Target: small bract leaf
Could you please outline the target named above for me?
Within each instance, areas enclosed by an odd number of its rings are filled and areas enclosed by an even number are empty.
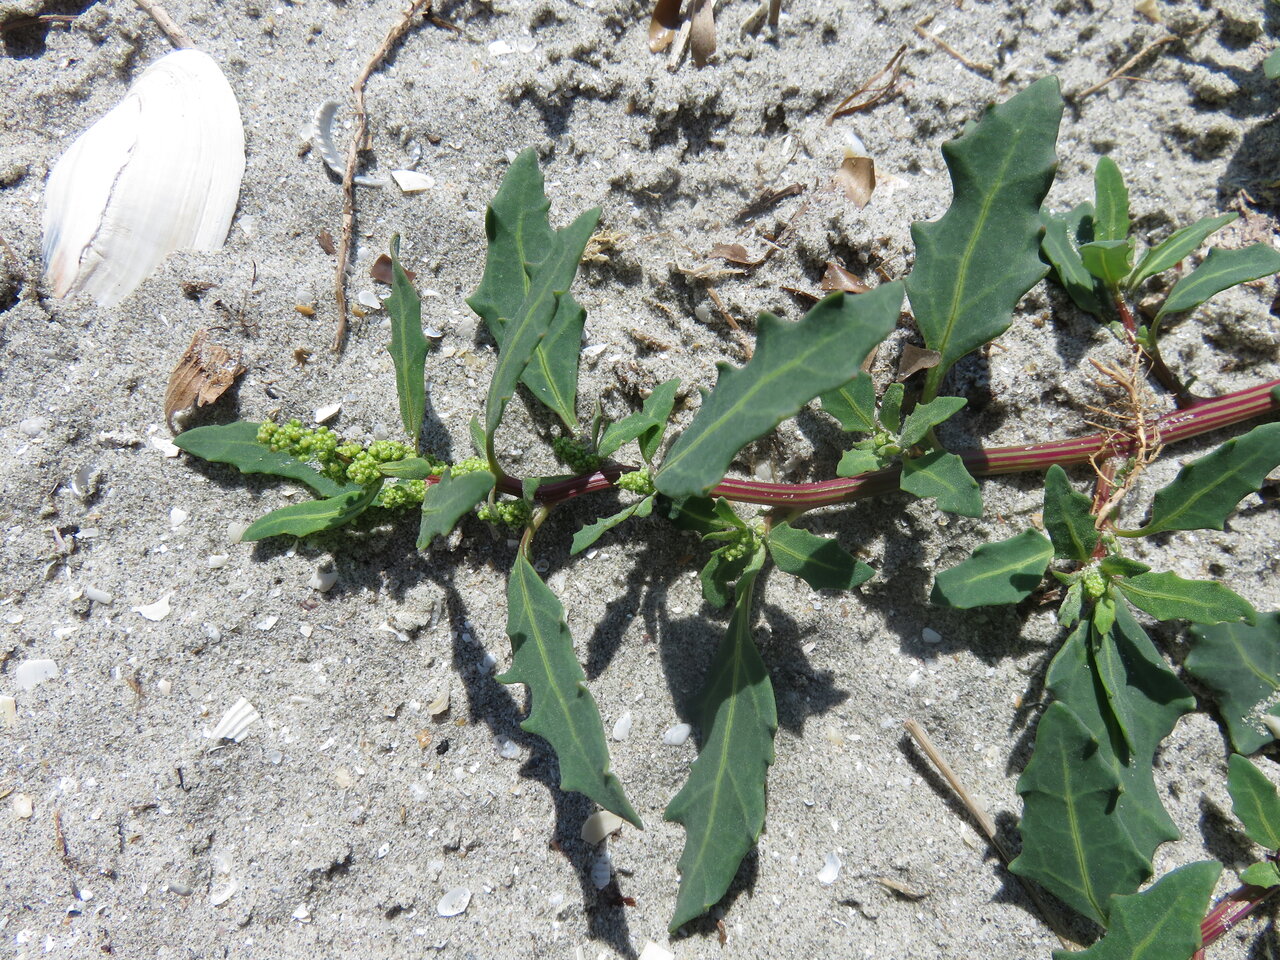
[[[1226,724],[1234,747],[1240,753],[1254,753],[1275,739],[1270,730],[1262,729],[1255,716],[1261,704],[1271,702],[1280,687],[1280,613],[1266,613],[1258,616],[1256,625],[1226,623],[1213,626],[1193,626],[1190,631],[1194,644],[1185,661],[1185,668],[1213,693]],[[1280,703],[1266,709],[1269,716],[1280,716]]]
[[[1041,243],[1041,252],[1051,265],[1059,282],[1079,309],[1099,317],[1103,316],[1103,309],[1095,290],[1096,280],[1085,267],[1078,247],[1093,240],[1093,208],[1091,204],[1084,203],[1063,214],[1051,214],[1045,211],[1040,215],[1046,231]]]
[[[304,462],[285,452],[276,452],[256,441],[260,423],[240,421],[233,424],[197,427],[179,434],[173,441],[177,447],[207,461],[231,464],[244,474],[263,474],[295,480],[305,484],[323,497],[331,497],[360,488],[337,483]]]
[[[733,544],[729,544],[714,551],[700,573],[700,581],[704,600],[713,607],[720,608],[726,606],[732,598],[732,584],[743,574],[754,555],[749,551],[744,553]]]
[[[978,606],[1017,603],[1029,596],[1040,584],[1053,554],[1053,548],[1049,541],[1034,530],[1028,530],[1011,539],[983,545],[977,548],[970,559],[936,576],[931,601],[962,609],[970,609]]]
[[[1237,213],[1228,213],[1220,216],[1202,219],[1194,224],[1176,231],[1159,244],[1147,251],[1126,281],[1126,286],[1132,289],[1149,277],[1175,266],[1202,244],[1207,237],[1238,218]]]
[[[978,485],[958,455],[941,451],[932,451],[921,456],[904,460],[900,485],[902,490],[922,498],[935,498],[939,508],[945,511],[971,517],[982,516],[982,496]]]
[[[382,486],[380,478],[377,483],[326,499],[294,504],[275,510],[250,525],[239,538],[243,543],[280,535],[304,536],[339,527],[353,520],[372,504]]]
[[[844,478],[855,477],[881,468],[883,464],[880,458],[869,450],[852,449],[844,452],[837,466],[837,476]]]
[[[402,460],[383,463],[379,464],[378,469],[384,476],[402,479],[409,479],[424,480],[435,474],[437,468],[430,462],[421,458],[409,457]]]
[[[391,321],[391,340],[387,348],[392,357],[402,422],[407,434],[413,439],[412,448],[417,451],[421,427],[425,411],[425,360],[429,344],[421,329],[421,302],[399,259],[399,235],[392,237],[390,248],[392,294],[383,301]]]
[[[422,504],[420,528],[416,545],[418,550],[426,550],[436,537],[449,535],[461,517],[469,512],[490,493],[495,483],[495,477],[486,471],[476,471],[455,477],[447,470],[438,482],[427,488]]]
[[[1046,474],[1043,519],[1057,557],[1084,563],[1091,558],[1098,541],[1098,535],[1091,510],[1092,502],[1089,497],[1074,490],[1063,468],[1055,463]]]
[[[1223,585],[1212,581],[1185,580],[1170,572],[1148,573],[1116,581],[1116,585],[1129,601],[1158,620],[1184,619],[1193,623],[1210,624],[1243,620],[1248,623],[1254,623],[1256,613],[1248,602]]]
[[[1267,860],[1251,865],[1240,873],[1240,879],[1242,883],[1267,889],[1273,887],[1280,886],[1280,865],[1273,861]]]
[[[581,552],[598,540],[604,533],[633,516],[646,517],[652,512],[654,497],[649,496],[626,507],[617,513],[601,519],[578,530],[573,537],[571,548],[571,555]]]
[[[779,569],[803,580],[813,589],[851,589],[868,580],[875,572],[869,565],[857,560],[833,540],[791,526],[785,522],[773,525],[766,539],[769,552]]]
[[[882,397],[878,415],[881,425],[891,433],[896,434],[901,430],[901,409],[905,394],[905,388],[903,384],[894,382],[887,387]]]
[[[940,397],[930,402],[917,404],[903,423],[898,443],[905,449],[912,447],[919,443],[933,427],[946,421],[966,405],[967,401],[959,397]]]
[[[1133,249],[1130,240],[1115,240],[1103,241],[1099,240],[1084,244],[1080,248],[1082,261],[1087,271],[1109,289],[1117,289],[1130,271]]]
[[[1280,270],[1280,253],[1268,244],[1260,243],[1232,251],[1213,247],[1201,265],[1177,282],[1160,308],[1157,318],[1194,309],[1218,293],[1242,283],[1269,276]]]
[[[1233,753],[1229,761],[1228,791],[1232,799],[1233,812],[1243,825],[1248,836],[1256,843],[1270,851],[1280,850],[1280,795],[1270,779],[1245,757]]]
[[[597,452],[601,457],[609,457],[626,443],[639,438],[642,455],[646,461],[650,460],[661,442],[674,402],[680,381],[677,377],[658,385],[645,401],[641,410],[607,427],[598,445]]]

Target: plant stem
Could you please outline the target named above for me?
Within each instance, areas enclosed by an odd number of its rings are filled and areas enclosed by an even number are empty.
[[[1245,884],[1229,894],[1213,908],[1201,925],[1202,947],[1192,960],[1203,960],[1204,950],[1258,908],[1267,900],[1280,891],[1280,887],[1265,888]]]

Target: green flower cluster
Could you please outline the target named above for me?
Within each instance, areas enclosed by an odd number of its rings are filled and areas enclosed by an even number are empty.
[[[425,481],[419,480],[409,480],[394,483],[384,487],[375,501],[375,505],[389,510],[410,509],[415,509],[421,505],[427,488]]]
[[[450,468],[451,476],[456,477],[471,473],[487,470],[489,465],[485,459],[478,457],[472,457],[459,461]],[[443,473],[443,467],[440,472]]]
[[[601,457],[587,449],[584,444],[572,437],[562,436],[554,439],[552,443],[553,451],[558,459],[578,473],[588,473],[596,470],[603,461]]]
[[[376,441],[367,449],[361,444],[349,441],[343,443],[336,434],[327,427],[306,428],[295,419],[283,424],[267,421],[258,426],[257,441],[274,452],[283,452],[304,461],[316,463],[323,474],[339,483],[353,483],[365,486],[375,483],[383,476],[378,465],[402,460],[411,455],[411,449],[403,443],[388,440]]]
[[[655,487],[647,466],[633,472],[623,474],[617,478],[616,485],[620,488],[641,495],[646,496],[655,493]]]
[[[531,517],[532,509],[528,500],[513,500],[499,501],[493,504],[483,503],[477,508],[477,516],[481,519],[489,522],[500,523],[513,527],[523,527]]]

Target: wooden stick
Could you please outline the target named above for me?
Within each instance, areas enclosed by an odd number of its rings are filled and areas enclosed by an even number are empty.
[[[342,182],[343,198],[342,232],[337,252],[337,262],[334,283],[338,317],[332,348],[333,353],[340,353],[344,347],[347,333],[347,319],[346,274],[354,226],[354,180],[360,152],[368,148],[368,133],[364,94],[365,84],[374,71],[378,69],[386,57],[413,25],[413,19],[418,13],[430,8],[431,0],[414,0],[411,6],[388,32],[383,41],[366,64],[351,88],[355,99],[355,125]]]
[[[938,36],[925,29],[925,24],[932,20],[932,14],[915,25],[913,29],[917,35],[932,42],[945,52],[970,69],[989,76],[994,73],[994,66],[989,64],[971,60]]]
[[[1103,80],[1096,84],[1074,95],[1073,99],[1078,100],[1087,97],[1100,90],[1112,82],[1123,77],[1129,70],[1149,54],[1162,46],[1176,41],[1180,38],[1172,33],[1156,40],[1144,47],[1126,61],[1115,71]]]
[[[913,719],[906,719],[904,727],[927,757],[946,780],[968,812],[984,833],[1007,868],[1013,858],[1000,839],[994,822],[979,803],[972,797],[919,723]],[[1044,921],[1056,935],[1065,949],[1077,950],[1081,947],[1057,932],[1056,924],[1049,921],[1051,914],[1034,886],[1026,882],[1022,882],[1023,887]]]
[[[165,9],[153,0],[134,0],[138,7],[148,14],[176,49],[192,49],[195,45],[187,34],[170,16]]]

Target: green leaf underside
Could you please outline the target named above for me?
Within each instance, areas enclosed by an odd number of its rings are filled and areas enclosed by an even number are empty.
[[[905,385],[899,382],[894,382],[887,387],[882,397],[878,416],[882,426],[891,433],[896,434],[901,430],[901,424],[900,413],[905,394]]]
[[[904,449],[912,447],[921,442],[932,428],[944,422],[965,406],[967,402],[964,398],[954,397],[940,397],[930,402],[918,404],[903,422],[899,439],[899,443]]]
[[[1237,219],[1238,213],[1229,213],[1216,217],[1204,218],[1189,226],[1176,231],[1163,241],[1147,251],[1126,281],[1126,285],[1133,288],[1149,277],[1175,266],[1201,245],[1208,236]]]
[[[948,211],[936,222],[913,224],[911,230],[916,249],[915,266],[906,282],[912,309],[927,346],[943,355],[940,364],[928,372],[925,395],[932,395],[954,361],[1001,334],[1010,324],[1014,305],[1048,270],[1039,258],[1040,234],[1039,209],[1055,173],[1055,141],[1064,104],[1056,77],[1040,79],[1003,104],[993,107],[960,137],[941,147],[952,179],[954,199]]]
[[[390,246],[392,265],[392,294],[383,302],[391,321],[391,340],[387,347],[393,361],[401,418],[406,432],[413,440],[413,450],[417,450],[425,408],[425,360],[428,349],[428,342],[422,331],[420,300],[400,262],[399,255],[400,244],[398,235],[392,238]]]
[[[1170,572],[1148,573],[1117,581],[1116,585],[1130,602],[1158,620],[1182,619],[1195,623],[1210,624],[1243,620],[1252,624],[1256,615],[1251,605],[1222,584],[1211,581],[1186,580]]]
[[[833,540],[791,526],[785,522],[773,525],[766,539],[770,555],[778,568],[805,581],[813,589],[829,589],[846,590],[858,586],[875,574],[872,567],[856,559]]]
[[[609,457],[623,445],[639,438],[642,455],[646,461],[651,459],[659,445],[672,409],[680,381],[677,377],[658,385],[643,403],[642,409],[607,427],[598,445],[597,452],[601,457]]]
[[[1110,289],[1118,288],[1129,273],[1131,268],[1132,247],[1128,240],[1101,241],[1081,245],[1080,252],[1086,270]]]
[[[1174,530],[1207,529],[1222,530],[1227,517],[1243,497],[1258,490],[1269,472],[1280,464],[1280,422],[1257,426],[1244,435],[1228,441],[1216,450],[1182,468],[1173,481],[1154,495],[1150,522],[1138,532],[1145,535]]]
[[[231,424],[204,426],[191,429],[179,434],[173,441],[179,448],[206,461],[224,463],[234,466],[243,474],[262,474],[294,480],[305,484],[323,497],[333,497],[361,488],[348,484],[339,484],[299,459],[285,452],[275,452],[256,442],[260,423],[240,421]]]
[[[339,527],[353,520],[372,504],[382,486],[380,478],[377,483],[322,500],[315,500],[287,506],[273,511],[250,525],[241,536],[241,542],[255,541],[278,535],[301,537]]]
[[[1259,705],[1272,699],[1280,687],[1280,613],[1266,613],[1258,616],[1256,625],[1232,624],[1192,627],[1190,631],[1194,643],[1185,661],[1185,668],[1214,694],[1234,747],[1239,753],[1252,754],[1275,739],[1273,734],[1257,723],[1256,714]],[[1265,710],[1268,715],[1280,717],[1280,703]]]
[[[931,599],[959,609],[969,609],[980,606],[1018,603],[1028,597],[1040,584],[1053,554],[1053,546],[1035,530],[1027,530],[1009,540],[981,545],[976,549],[970,559],[936,576]]]
[[[1082,952],[1054,950],[1053,960],[1184,960],[1191,957],[1201,945],[1201,925],[1223,866],[1215,861],[1202,861],[1185,865],[1170,872],[1149,888],[1139,893],[1113,897],[1110,904],[1110,924],[1104,938]]]
[[[638,827],[643,828],[641,820],[628,801],[619,780],[609,771],[609,756],[602,721],[594,699],[585,685],[586,676],[576,657],[562,606],[523,555],[518,555],[509,578],[507,631],[512,643],[512,667],[496,679],[505,684],[522,683],[528,688],[532,704],[530,714],[521,724],[521,729],[542,737],[554,749],[559,765],[561,790],[580,793]]]
[[[751,637],[754,583],[763,559],[763,551],[758,552],[738,583],[734,610],[726,635],[712,661],[702,699],[701,729],[705,739],[685,785],[667,807],[663,818],[683,824],[687,835],[679,866],[681,880],[670,931],[704,913],[725,895],[743,859],[757,840],[764,825],[766,804],[765,789],[768,768],[774,758],[773,738],[777,727],[776,705],[768,673]]]
[[[875,417],[875,390],[873,381],[867,373],[861,371],[854,379],[840,387],[822,394],[820,400],[823,410],[838,420],[843,431],[869,433],[877,429]]]
[[[1103,309],[1095,291],[1095,280],[1085,267],[1079,251],[1079,245],[1093,240],[1093,206],[1088,203],[1082,203],[1068,212],[1058,215],[1042,212],[1041,217],[1045,230],[1041,243],[1041,252],[1053,268],[1058,282],[1066,291],[1078,308],[1101,318]]]
[[[487,471],[478,471],[454,477],[447,470],[439,482],[428,487],[425,494],[421,510],[421,519],[417,545],[418,550],[427,550],[434,538],[449,535],[458,521],[490,493],[495,483],[495,477]]]
[[[732,598],[732,583],[742,575],[753,558],[753,554],[747,553],[737,558],[730,558],[727,553],[732,549],[732,545],[727,545],[712,552],[708,561],[701,571],[699,576],[703,598],[709,604],[720,609],[728,604]]]
[[[468,304],[483,320],[501,349],[505,349],[506,330],[512,318],[518,317],[532,285],[531,277],[552,250],[556,235],[548,219],[549,202],[535,152],[527,148],[511,163],[500,187],[486,213],[485,227],[488,244],[484,276]],[[585,312],[568,293],[559,299],[545,337],[538,345],[520,380],[571,429],[575,426],[575,403],[578,362]]]
[[[1118,166],[1109,156],[1101,156],[1095,168],[1095,236],[1097,240],[1127,240],[1130,228],[1128,191]]]
[[[744,368],[721,366],[715,389],[706,395],[695,419],[671,447],[654,480],[659,491],[674,498],[703,494],[723,478],[738,450],[792,416],[817,395],[843,385],[854,377],[863,358],[892,330],[897,321],[902,299],[902,285],[896,281],[855,296],[836,292],[818,303],[797,323],[785,323],[767,312],[760,316],[755,354]]]
[[[964,516],[977,517],[982,514],[982,499],[978,484],[968,472],[963,461],[958,455],[942,451],[932,451],[921,456],[903,460],[900,489],[921,498],[935,498],[939,509]]]
[[[654,497],[650,496],[629,505],[622,510],[608,517],[602,518],[578,530],[573,537],[570,554],[578,553],[595,543],[604,533],[633,516],[644,518],[650,515],[653,509]]]
[[[1038,721],[1034,753],[1016,787],[1025,801],[1021,827],[1023,850],[1009,866],[1015,874],[1036,881],[1070,906],[1106,927],[1111,893],[1135,890],[1150,874],[1150,864],[1110,812],[1121,783],[1109,765],[1098,762],[1099,744],[1082,722],[1062,703],[1052,703]]]
[[[1243,825],[1249,838],[1267,850],[1272,851],[1280,850],[1280,796],[1270,779],[1249,760],[1238,754],[1233,754],[1229,761],[1228,790],[1232,800],[1233,812]]]
[[[1264,861],[1251,865],[1239,874],[1242,883],[1265,888],[1280,886],[1280,866],[1271,861]]]
[[[1091,558],[1098,541],[1095,519],[1091,513],[1092,499],[1074,490],[1063,468],[1055,463],[1046,474],[1043,519],[1057,557],[1084,563]]]
[[[880,458],[869,450],[852,449],[844,452],[837,466],[837,476],[844,478],[854,477],[880,469],[883,464]]]
[[[1179,279],[1160,308],[1157,318],[1194,309],[1218,293],[1242,283],[1265,277],[1280,271],[1280,253],[1267,244],[1259,243],[1241,249],[1227,250],[1216,248],[1211,249],[1204,261],[1189,274]]]

